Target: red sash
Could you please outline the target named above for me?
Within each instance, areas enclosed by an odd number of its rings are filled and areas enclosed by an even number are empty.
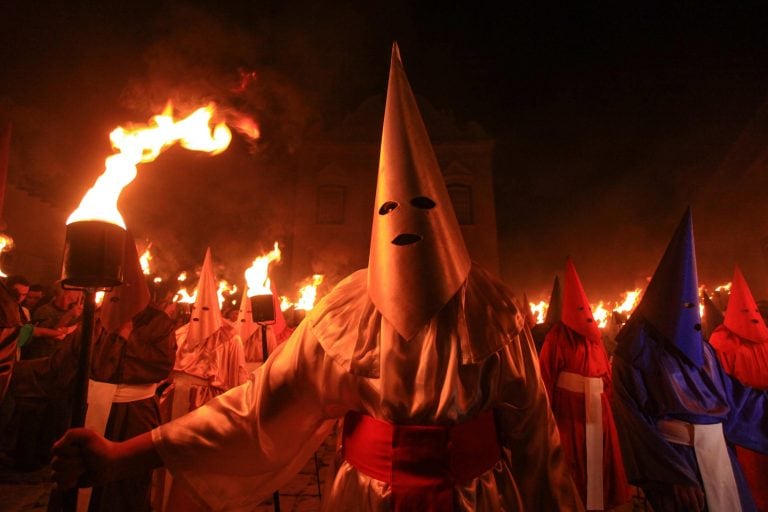
[[[354,411],[347,412],[344,423],[342,452],[345,460],[361,472],[373,478],[390,484],[392,489],[392,511],[397,512],[447,512],[453,510],[453,489],[455,485],[468,482],[492,468],[500,459],[501,450],[497,438],[492,408],[467,422],[451,426],[434,426],[394,425]]]

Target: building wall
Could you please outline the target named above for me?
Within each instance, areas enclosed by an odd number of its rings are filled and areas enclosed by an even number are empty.
[[[367,267],[379,154],[379,144],[312,143],[305,146],[299,159],[295,192],[295,219],[292,266],[293,280],[314,273],[324,274],[331,285],[356,270]],[[481,141],[437,143],[434,148],[459,217],[464,238],[473,259],[492,272],[498,275],[499,267],[496,222],[491,169],[493,141]]]
[[[0,257],[0,267],[7,275],[21,274],[33,283],[48,285],[60,278],[65,234],[65,222],[68,214],[8,183],[5,195],[4,208],[4,218],[7,224],[5,232],[14,239],[14,248]]]

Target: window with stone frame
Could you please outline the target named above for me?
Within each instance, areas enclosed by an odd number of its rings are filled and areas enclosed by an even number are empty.
[[[474,218],[472,194],[472,190],[471,186],[462,184],[449,184],[447,188],[455,212],[460,225],[474,225]]]

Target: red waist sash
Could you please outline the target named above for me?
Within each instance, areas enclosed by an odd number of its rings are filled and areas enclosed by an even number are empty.
[[[444,512],[453,510],[453,487],[458,484],[466,483],[488,471],[499,461],[501,452],[496,433],[492,408],[467,422],[451,426],[430,426],[397,425],[375,419],[355,411],[347,412],[344,422],[342,452],[345,460],[361,472],[373,478],[390,484],[392,491],[392,510],[396,512]]]

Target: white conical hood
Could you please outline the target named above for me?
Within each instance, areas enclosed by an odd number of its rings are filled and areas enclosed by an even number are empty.
[[[398,47],[394,44],[392,55],[384,120],[369,260],[368,293],[376,307],[402,337],[410,339],[439,311],[458,290],[469,274],[471,262],[436,157],[401,62]]]
[[[244,288],[236,322],[235,329],[243,341],[244,342],[250,338],[250,337],[259,327],[253,320],[250,298],[248,296],[248,286],[244,287]]]
[[[193,305],[186,340],[188,347],[192,348],[206,339],[222,327],[223,321],[217,295],[217,285],[213,268],[211,251],[209,247],[206,252],[197,287],[195,303]]]

